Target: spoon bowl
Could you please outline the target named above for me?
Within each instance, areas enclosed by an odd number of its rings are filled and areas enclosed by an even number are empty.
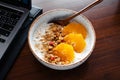
[[[79,15],[89,9],[101,2],[103,0],[95,0],[95,1],[91,3],[87,6],[79,11],[80,12],[75,13],[68,17],[64,19],[57,19],[59,20],[55,19],[54,19],[48,22],[49,23],[53,23],[58,24],[64,26],[68,24],[70,20],[71,20],[75,17]]]

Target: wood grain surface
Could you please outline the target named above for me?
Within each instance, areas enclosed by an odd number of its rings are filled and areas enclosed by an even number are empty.
[[[32,54],[28,45],[28,41],[27,40],[22,50],[15,63],[9,72],[6,78],[6,80],[120,80],[120,0],[103,0],[103,2],[92,8],[84,13],[83,13],[92,23],[96,32],[96,37],[97,37],[96,41],[96,45],[94,50],[88,60],[83,64],[74,69],[70,70],[62,71],[53,70],[46,67],[39,63]],[[94,0],[32,0],[33,4],[37,6],[42,7],[44,12],[46,12],[46,11],[58,8],[64,8],[71,9],[77,11],[78,11],[84,7],[88,4]]]

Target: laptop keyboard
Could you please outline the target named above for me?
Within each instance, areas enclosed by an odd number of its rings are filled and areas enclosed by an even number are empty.
[[[19,11],[10,9],[2,6],[0,6],[0,42],[4,43],[5,41],[5,39],[1,38],[1,35],[5,37],[8,37],[13,29],[14,29],[14,27],[22,15],[23,13]]]

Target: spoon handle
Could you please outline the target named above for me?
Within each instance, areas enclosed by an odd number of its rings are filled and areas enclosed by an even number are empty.
[[[82,9],[78,12],[69,17],[64,20],[69,21],[80,14],[91,8],[102,1],[103,0],[95,0],[95,1],[91,3],[87,6]]]

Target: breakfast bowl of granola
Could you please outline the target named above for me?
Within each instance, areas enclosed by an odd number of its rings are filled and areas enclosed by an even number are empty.
[[[66,70],[74,68],[80,65],[86,61],[89,57],[94,49],[96,38],[94,29],[91,23],[85,16],[81,15],[78,16],[73,19],[65,26],[53,23],[49,23],[50,20],[58,18],[64,18],[74,13],[76,13],[77,12],[72,10],[66,9],[54,9],[56,10],[52,10],[48,11],[37,17],[31,25],[28,35],[28,41],[30,49],[37,60],[44,65],[52,69],[59,70]]]

